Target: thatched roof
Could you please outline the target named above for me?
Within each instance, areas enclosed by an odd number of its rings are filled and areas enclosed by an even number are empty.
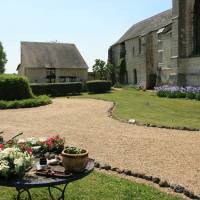
[[[31,42],[21,42],[21,66],[27,67],[30,68],[44,68],[42,67],[51,68],[83,68],[87,69],[88,67],[86,63],[77,48],[74,44],[62,43],[53,43]]]
[[[142,21],[134,25],[118,40],[116,44],[119,44],[125,41],[136,37],[145,35],[151,32],[159,29],[168,25],[172,23],[172,9],[166,11],[156,15],[152,17]]]

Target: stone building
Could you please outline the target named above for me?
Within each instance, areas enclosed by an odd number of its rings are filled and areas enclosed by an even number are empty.
[[[159,85],[167,84],[185,86],[200,86],[200,0],[173,0],[173,8],[145,20],[134,25],[114,44],[109,48],[109,61],[115,66],[119,66],[122,59],[125,59],[127,72],[127,82],[130,84],[137,84],[142,86],[145,88],[153,88],[154,84]]]
[[[19,74],[27,77],[31,83],[57,83],[82,81],[86,81],[88,78],[88,67],[86,63],[77,48],[74,44],[60,43],[52,43],[30,42],[21,42],[21,63],[17,69]]]

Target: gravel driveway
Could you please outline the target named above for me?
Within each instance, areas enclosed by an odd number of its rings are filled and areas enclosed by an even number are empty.
[[[108,117],[108,110],[112,105],[112,103],[103,101],[86,99],[75,99],[59,98],[54,100],[52,105],[35,108],[12,110],[0,110],[0,130],[5,130],[5,134],[7,138],[11,137],[15,133],[21,131],[25,132],[23,137],[38,136],[49,136],[57,134],[63,135],[66,139],[66,144],[78,146],[86,148],[90,151],[90,155],[101,162],[110,164],[117,167],[126,168],[145,173],[165,179],[172,183],[176,183],[185,186],[196,193],[200,193],[200,132],[191,132],[144,127],[126,124]]]

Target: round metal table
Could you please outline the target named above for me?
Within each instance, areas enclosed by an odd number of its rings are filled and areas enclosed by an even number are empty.
[[[93,159],[89,159],[88,165],[84,171],[85,172],[79,173],[74,173],[70,175],[66,178],[50,178],[39,176],[36,175],[32,177],[26,176],[22,179],[10,179],[6,181],[0,179],[0,186],[11,187],[15,187],[18,193],[17,196],[17,200],[20,200],[21,196],[22,193],[26,192],[29,200],[32,200],[31,194],[29,190],[33,188],[48,187],[48,189],[49,195],[52,200],[56,200],[55,199],[52,193],[52,188],[56,189],[61,193],[57,200],[64,200],[65,198],[64,196],[67,185],[72,182],[83,178],[87,176],[94,170],[94,166],[95,162]],[[58,186],[63,185],[65,186],[62,188]]]

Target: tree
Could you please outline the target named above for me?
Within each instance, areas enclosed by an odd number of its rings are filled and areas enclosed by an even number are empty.
[[[105,61],[98,59],[97,60],[96,58],[95,63],[93,66],[93,71],[95,74],[95,75],[98,79],[102,80],[106,79],[106,70],[105,63],[106,65]]]
[[[5,71],[5,64],[7,63],[6,54],[3,47],[1,41],[0,44],[0,74],[4,73]]]
[[[127,73],[126,66],[126,62],[125,58],[122,58],[120,61],[120,65],[119,74],[120,82],[121,84],[125,84],[127,81]]]
[[[116,70],[115,66],[108,61],[105,67],[106,68],[107,78],[109,81],[110,79],[113,85],[116,83]]]

